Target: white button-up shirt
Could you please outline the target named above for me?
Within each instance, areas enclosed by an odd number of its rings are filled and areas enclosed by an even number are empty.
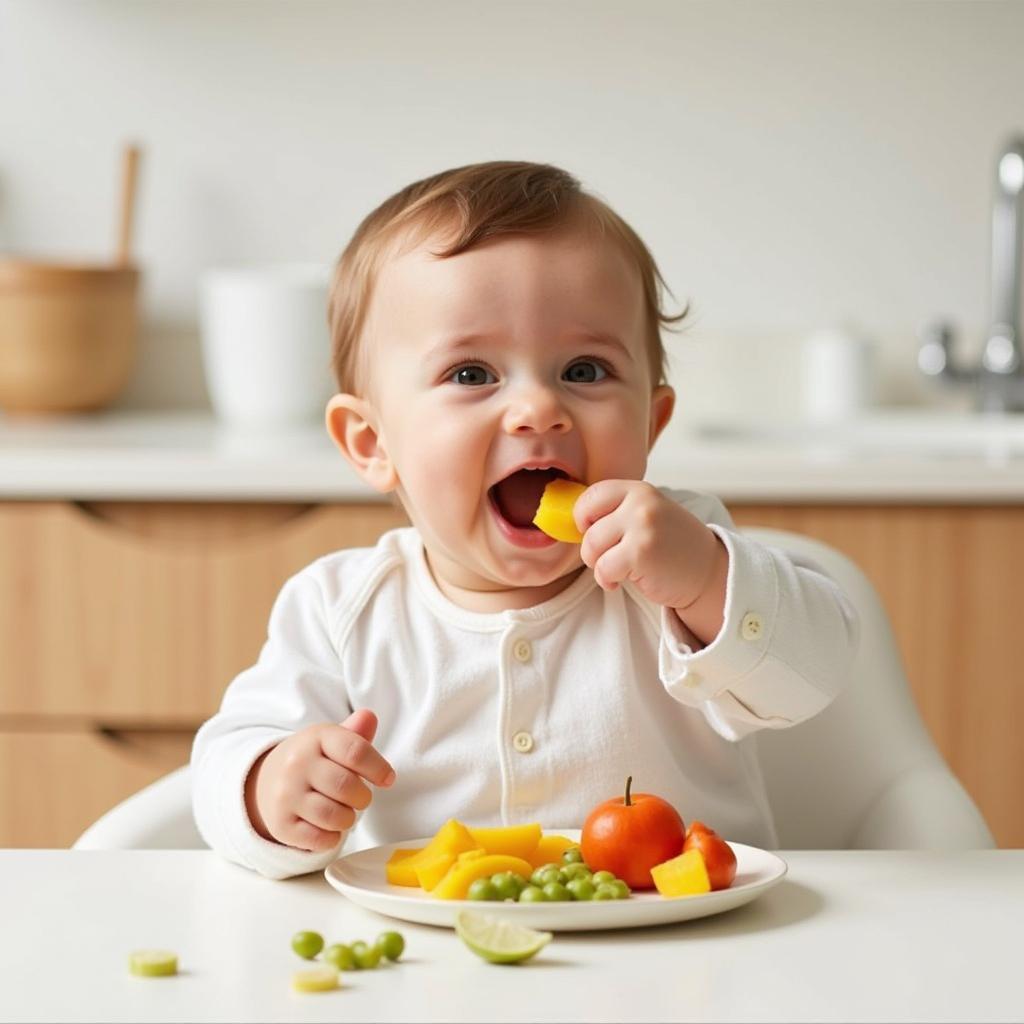
[[[478,826],[539,821],[545,829],[578,828],[595,804],[622,793],[630,774],[635,792],[651,792],[671,802],[687,822],[699,818],[730,840],[773,849],[777,839],[754,744],[742,739],[756,729],[788,727],[821,711],[845,684],[858,638],[856,613],[837,585],[812,563],[800,563],[739,533],[719,500],[707,494],[664,490],[717,533],[729,552],[724,627],[711,643],[703,647],[670,610],[651,603],[628,582],[606,593],[586,569],[562,593],[532,608],[491,613],[470,612],[449,601],[432,579],[419,534],[413,527],[389,531],[371,548],[344,549],[319,559],[286,582],[271,612],[268,637],[256,663],[230,682],[218,713],[199,729],[193,749],[194,809],[199,830],[213,849],[270,877],[284,877],[325,868],[340,852],[310,853],[264,840],[252,828],[244,807],[244,780],[259,755],[296,730],[318,723],[343,721],[355,708],[370,708],[380,719],[374,744],[397,771],[394,786],[379,791],[344,839],[346,851],[429,836],[450,816]]]

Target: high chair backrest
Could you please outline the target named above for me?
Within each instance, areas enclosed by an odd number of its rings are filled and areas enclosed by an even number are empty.
[[[809,721],[785,730],[764,730],[740,742],[757,743],[782,849],[875,848],[981,848],[994,846],[992,836],[973,802],[943,760],[925,728],[912,697],[888,618],[874,587],[854,563],[830,546],[793,533],[765,528],[746,528],[743,533],[804,561],[810,560],[842,587],[861,615],[861,641],[849,687],[823,712]],[[186,765],[121,802],[90,826],[74,844],[75,849],[132,848],[200,848],[204,845],[192,818],[189,770]]]
[[[742,741],[757,743],[782,849],[834,848],[982,848],[994,846],[993,838],[978,809],[946,764],[927,731],[913,699],[887,613],[873,585],[849,558],[824,543],[788,531],[749,527],[742,532],[761,543],[780,550],[795,559],[812,562],[840,585],[860,614],[861,632],[859,648],[849,685],[827,709],[809,721],[784,730],[763,730]]]

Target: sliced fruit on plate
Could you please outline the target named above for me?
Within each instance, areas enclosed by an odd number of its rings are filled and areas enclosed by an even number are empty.
[[[473,839],[465,825],[455,819],[449,819],[435,834],[426,846],[409,854],[398,857],[398,850],[390,857],[386,867],[386,876],[390,884],[416,887],[420,885],[416,872],[416,868],[443,853],[451,854],[454,859],[459,853],[479,848],[479,844]]]
[[[527,928],[493,915],[464,910],[456,914],[455,929],[460,938],[471,951],[489,962],[501,964],[522,962],[532,957],[551,940],[553,934]]]
[[[711,884],[705,861],[699,849],[693,848],[673,858],[651,868],[650,872],[658,892],[667,897],[676,897],[703,894],[711,892]]]
[[[475,880],[491,876],[500,872],[511,872],[529,877],[533,869],[527,860],[507,855],[485,855],[460,862],[456,861],[431,892],[434,896],[443,899],[466,899],[469,887]]]
[[[578,846],[578,842],[561,835],[552,834],[542,836],[532,853],[526,858],[535,869],[550,863],[559,861],[566,850],[572,847]]]
[[[387,881],[393,885],[415,887],[420,885],[415,872],[416,861],[411,858],[416,855],[422,853],[423,848],[405,849],[400,848],[393,851],[386,865],[386,873]]]
[[[487,854],[504,854],[529,859],[542,839],[542,828],[538,822],[520,825],[500,827],[468,828],[470,835]]]

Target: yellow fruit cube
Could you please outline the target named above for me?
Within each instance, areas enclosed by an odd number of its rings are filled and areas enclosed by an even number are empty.
[[[652,878],[659,893],[667,897],[679,897],[707,893],[711,891],[710,880],[703,856],[699,849],[691,849],[650,869]]]
[[[431,857],[418,860],[413,866],[414,873],[421,888],[428,891],[432,890],[456,861],[458,855],[445,851],[439,851]]]
[[[578,842],[557,834],[543,835],[534,850],[527,858],[535,869],[545,864],[558,862],[566,849],[579,845]]]
[[[475,841],[489,854],[505,854],[529,860],[542,836],[542,830],[539,822],[521,825],[502,827],[478,828],[470,827],[468,830]]]
[[[443,899],[465,899],[471,882],[480,878],[489,877],[495,873],[508,871],[529,877],[533,869],[528,861],[514,856],[495,854],[473,858],[462,862],[456,861],[432,891],[434,896]]]
[[[419,885],[415,872],[415,862],[410,863],[412,856],[421,853],[423,848],[400,848],[393,852],[386,865],[386,876],[389,884],[403,886],[410,886],[414,887]]]
[[[458,853],[479,848],[464,824],[454,819],[450,819],[438,830],[425,847],[410,851],[394,851],[386,866],[386,876],[389,884],[419,887],[420,883],[416,875],[416,868],[444,853],[450,854],[453,862]]]
[[[532,523],[549,536],[562,542],[580,544],[583,538],[573,518],[573,507],[580,496],[588,486],[574,481],[559,478],[549,481],[544,490]]]

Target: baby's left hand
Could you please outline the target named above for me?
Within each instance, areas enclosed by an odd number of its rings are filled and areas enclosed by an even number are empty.
[[[649,600],[676,610],[680,615],[712,587],[724,582],[719,576],[727,570],[727,556],[724,546],[709,528],[684,508],[644,481],[607,479],[591,485],[580,497],[574,506],[574,519],[583,536],[581,556],[585,564],[593,569],[596,581],[604,590],[614,590],[622,580],[632,581]]]

